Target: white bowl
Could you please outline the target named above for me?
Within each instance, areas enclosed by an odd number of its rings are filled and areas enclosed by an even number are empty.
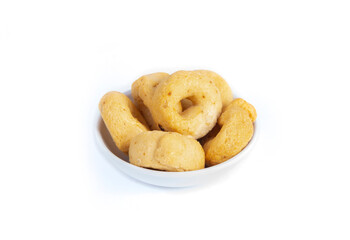
[[[208,182],[213,181],[233,167],[237,162],[246,157],[248,152],[250,152],[257,138],[258,132],[257,122],[254,123],[254,134],[251,140],[245,148],[240,153],[228,160],[220,164],[199,170],[183,172],[169,172],[153,170],[140,167],[130,164],[129,161],[128,156],[123,153],[116,147],[98,111],[97,111],[95,123],[97,144],[106,158],[118,169],[130,176],[140,181],[150,184],[165,187],[185,187],[208,183]],[[130,97],[130,91],[124,93]]]

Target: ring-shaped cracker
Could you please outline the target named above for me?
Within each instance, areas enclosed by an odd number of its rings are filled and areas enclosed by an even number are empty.
[[[152,107],[150,108],[154,121],[163,129],[167,131],[172,131],[191,136],[197,139],[205,135],[214,127],[218,117],[221,113],[222,105],[221,97],[219,91],[214,82],[205,75],[195,71],[179,71],[174,73],[167,79],[159,83],[154,92],[152,103]],[[178,107],[182,99],[190,99],[193,105],[191,106],[183,112],[179,111]]]
[[[140,134],[133,138],[131,141],[129,153],[129,160],[132,164],[143,167],[168,171],[188,171],[202,169],[205,165],[205,154],[199,142],[192,138],[184,136],[178,133],[173,132],[149,131]]]
[[[149,130],[149,129],[143,117],[136,107],[129,98],[125,95],[118,92],[114,91],[108,93],[104,95],[100,101],[99,106],[100,112],[103,120],[113,140],[117,146],[120,150],[127,154],[128,152],[131,138],[141,133]]]
[[[152,115],[149,108],[151,107],[152,103],[152,97],[156,88],[159,84],[161,82],[169,78],[169,74],[161,72],[145,75],[136,80],[132,85],[131,92],[136,105],[144,117],[151,130],[160,130],[158,124],[154,122]]]
[[[244,100],[239,98],[231,102],[222,113],[218,121],[218,125],[203,139],[204,143],[203,147],[206,155],[206,166],[212,166],[223,162],[231,158],[240,152],[249,142],[253,135],[254,130],[254,126],[253,124],[257,116],[255,108]]]

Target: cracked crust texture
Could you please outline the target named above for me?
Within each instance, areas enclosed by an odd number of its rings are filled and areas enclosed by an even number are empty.
[[[157,131],[148,131],[140,134],[133,138],[131,141],[129,152],[129,162],[137,166],[167,171],[188,171],[202,169],[205,167],[205,155],[203,149],[197,140],[192,139],[194,138],[187,137],[177,133]]]
[[[118,92],[114,91],[108,93],[104,95],[100,101],[99,105],[99,109],[103,120],[113,140],[117,146],[120,150],[127,154],[128,152],[131,138],[141,133],[149,130],[145,120],[141,114],[136,107],[127,96]]]
[[[216,130],[214,134],[207,134],[210,135],[201,143],[204,143],[203,148],[205,152],[206,166],[212,166],[223,162],[231,158],[240,152],[249,142],[253,135],[254,129],[253,124],[257,116],[255,108],[244,100],[239,98],[231,102],[222,113],[218,121],[218,126],[212,131]]]
[[[230,87],[226,81],[218,74],[212,71],[206,70],[197,70],[195,71],[205,75],[212,80],[213,80],[216,86],[219,90],[221,96],[222,104],[223,109],[231,103],[233,99],[233,96],[232,91]]]
[[[167,79],[159,83],[154,92],[152,104],[150,108],[149,108],[156,123],[161,125],[164,130],[168,131],[177,132],[197,139],[205,135],[214,127],[222,109],[222,103],[220,93],[213,80],[212,80],[205,75],[195,71],[179,71],[174,73]],[[181,99],[190,99],[193,105],[183,111],[179,111],[179,105],[181,108]]]

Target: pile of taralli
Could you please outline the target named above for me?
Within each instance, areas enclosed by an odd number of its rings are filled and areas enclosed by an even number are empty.
[[[241,98],[233,99],[232,91],[226,81],[220,76],[214,72],[205,70],[198,70],[194,71],[178,71],[170,75],[166,73],[156,73],[143,76],[134,82],[131,90],[134,103],[122,93],[114,91],[105,94],[100,101],[99,106],[100,112],[106,126],[117,147],[129,156],[130,163],[141,167],[166,171],[188,171],[201,169],[221,163],[231,158],[240,152],[249,142],[253,135],[254,129],[254,122],[257,116],[255,108]]]

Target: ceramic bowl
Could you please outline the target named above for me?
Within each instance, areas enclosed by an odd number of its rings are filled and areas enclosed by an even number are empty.
[[[95,133],[98,146],[106,159],[114,166],[118,169],[131,177],[143,182],[154,185],[165,187],[185,187],[208,183],[227,173],[236,163],[246,157],[253,147],[256,141],[259,130],[257,121],[254,124],[254,135],[248,144],[240,153],[228,160],[220,164],[199,170],[183,172],[169,172],[153,170],[140,167],[130,164],[129,161],[128,156],[123,153],[116,147],[98,111],[97,110],[95,120]],[[130,91],[123,93],[130,97]]]

